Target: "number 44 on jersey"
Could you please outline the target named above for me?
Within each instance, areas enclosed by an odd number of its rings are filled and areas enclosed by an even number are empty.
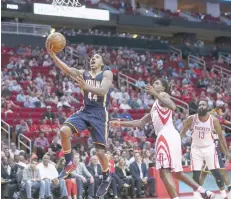
[[[90,91],[88,94],[88,99],[92,101],[92,100],[97,101],[97,95],[96,94],[92,94]]]

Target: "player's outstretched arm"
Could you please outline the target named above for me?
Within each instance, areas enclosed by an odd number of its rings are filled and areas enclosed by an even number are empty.
[[[64,62],[59,59],[53,51],[52,48],[51,44],[48,42],[46,42],[46,47],[47,51],[50,55],[50,56],[58,67],[66,74],[70,76],[72,79],[76,80],[76,77],[82,75],[84,71],[85,70],[77,70],[76,68],[68,67]]]
[[[149,94],[153,96],[160,101],[163,105],[172,110],[176,110],[176,106],[174,102],[171,100],[170,95],[164,92],[160,93],[157,93],[153,87],[154,86],[148,85],[145,87],[145,91],[149,93]]]
[[[222,130],[219,120],[217,118],[213,117],[214,118],[213,121],[214,128],[216,132],[218,135],[221,145],[221,149],[223,153],[224,153],[227,158],[230,158],[229,152],[225,138],[222,132]]]
[[[124,126],[122,127],[131,127],[133,128],[138,127],[142,128],[146,125],[145,124],[151,121],[151,114],[149,113],[139,120],[125,121],[111,121],[110,124],[112,127]]]
[[[84,90],[92,93],[99,96],[104,96],[108,92],[112,85],[113,77],[113,73],[109,70],[105,70],[103,74],[103,78],[101,84],[101,86],[99,88],[86,84],[82,76],[78,76],[76,79],[80,88],[84,89]]]
[[[186,121],[185,120],[184,126],[181,132],[180,133],[181,138],[182,140],[185,136],[187,132],[190,128],[192,124],[193,120],[193,116],[194,118],[193,114],[192,116],[189,116]]]

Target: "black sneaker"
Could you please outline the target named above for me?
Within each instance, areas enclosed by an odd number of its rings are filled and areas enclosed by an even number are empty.
[[[99,197],[104,197],[105,193],[106,194],[111,183],[111,176],[109,175],[106,180],[102,180],[102,181],[97,191],[96,196]]]

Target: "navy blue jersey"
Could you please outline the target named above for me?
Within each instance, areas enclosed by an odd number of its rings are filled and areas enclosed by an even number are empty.
[[[111,89],[109,89],[108,93],[103,96],[99,96],[90,92],[83,90],[84,102],[85,107],[96,108],[101,108],[105,107],[107,108],[109,104],[110,97],[110,93]],[[102,72],[95,76],[92,76],[90,72],[88,71],[84,71],[83,76],[84,79],[87,84],[92,86],[98,88],[101,86],[102,78],[103,80],[103,75],[104,71],[100,71]]]

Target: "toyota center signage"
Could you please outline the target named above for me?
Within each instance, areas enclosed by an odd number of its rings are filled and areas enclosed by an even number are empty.
[[[82,7],[74,7],[60,6],[48,4],[34,3],[34,14],[41,15],[56,16],[61,17],[78,18],[96,20],[109,21],[110,19],[109,15],[110,17],[109,11],[105,10],[95,9],[85,8],[84,6]]]

